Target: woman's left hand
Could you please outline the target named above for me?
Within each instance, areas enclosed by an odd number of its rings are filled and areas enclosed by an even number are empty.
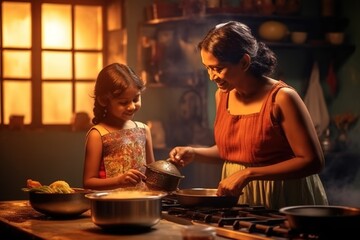
[[[240,196],[242,193],[242,189],[247,185],[248,181],[243,171],[240,171],[235,173],[227,178],[226,178],[219,182],[217,193],[218,196]]]

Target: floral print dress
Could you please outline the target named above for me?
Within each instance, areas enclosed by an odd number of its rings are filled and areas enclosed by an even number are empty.
[[[146,131],[144,127],[139,127],[137,122],[135,122],[136,126],[135,128],[127,129],[123,129],[111,132],[110,132],[104,127],[100,125],[96,125],[91,128],[96,129],[100,134],[102,139],[103,147],[103,153],[102,160],[100,168],[99,173],[100,178],[106,178],[115,177],[119,175],[124,173],[130,169],[136,169],[145,172],[146,156]]]

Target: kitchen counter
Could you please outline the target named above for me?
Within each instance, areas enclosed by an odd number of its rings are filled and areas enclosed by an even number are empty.
[[[90,210],[76,218],[70,219],[53,219],[35,211],[26,200],[20,200],[18,201],[0,201],[0,240],[19,239],[23,240],[28,239],[36,240],[40,239],[63,240],[69,240],[73,239],[80,240],[124,239],[131,240],[145,239],[149,240],[156,239],[171,239],[178,240],[182,239],[181,232],[182,225],[171,222],[161,218],[159,223],[155,225],[151,228],[145,231],[127,232],[109,232],[102,229],[93,223],[91,220]],[[225,239],[218,236],[216,239]]]

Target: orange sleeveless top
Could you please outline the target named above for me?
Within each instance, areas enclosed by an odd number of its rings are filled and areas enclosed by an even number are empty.
[[[232,115],[227,111],[228,105],[228,97],[229,93],[220,92],[220,97],[214,124],[214,128],[215,140],[219,150],[220,157],[224,160],[232,162],[236,162],[241,164],[254,166],[258,165],[260,166],[274,164],[294,157],[294,154],[279,123],[273,117],[272,110],[274,105],[275,97],[279,89],[285,87],[291,88],[290,86],[279,80],[269,92],[261,108],[260,112],[246,115]]]

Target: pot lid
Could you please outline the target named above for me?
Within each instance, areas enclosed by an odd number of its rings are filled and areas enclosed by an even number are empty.
[[[162,172],[167,173],[171,175],[176,175],[174,176],[182,177],[180,172],[178,169],[175,164],[173,164],[169,159],[167,160],[158,160],[146,166],[149,167],[151,169]]]

